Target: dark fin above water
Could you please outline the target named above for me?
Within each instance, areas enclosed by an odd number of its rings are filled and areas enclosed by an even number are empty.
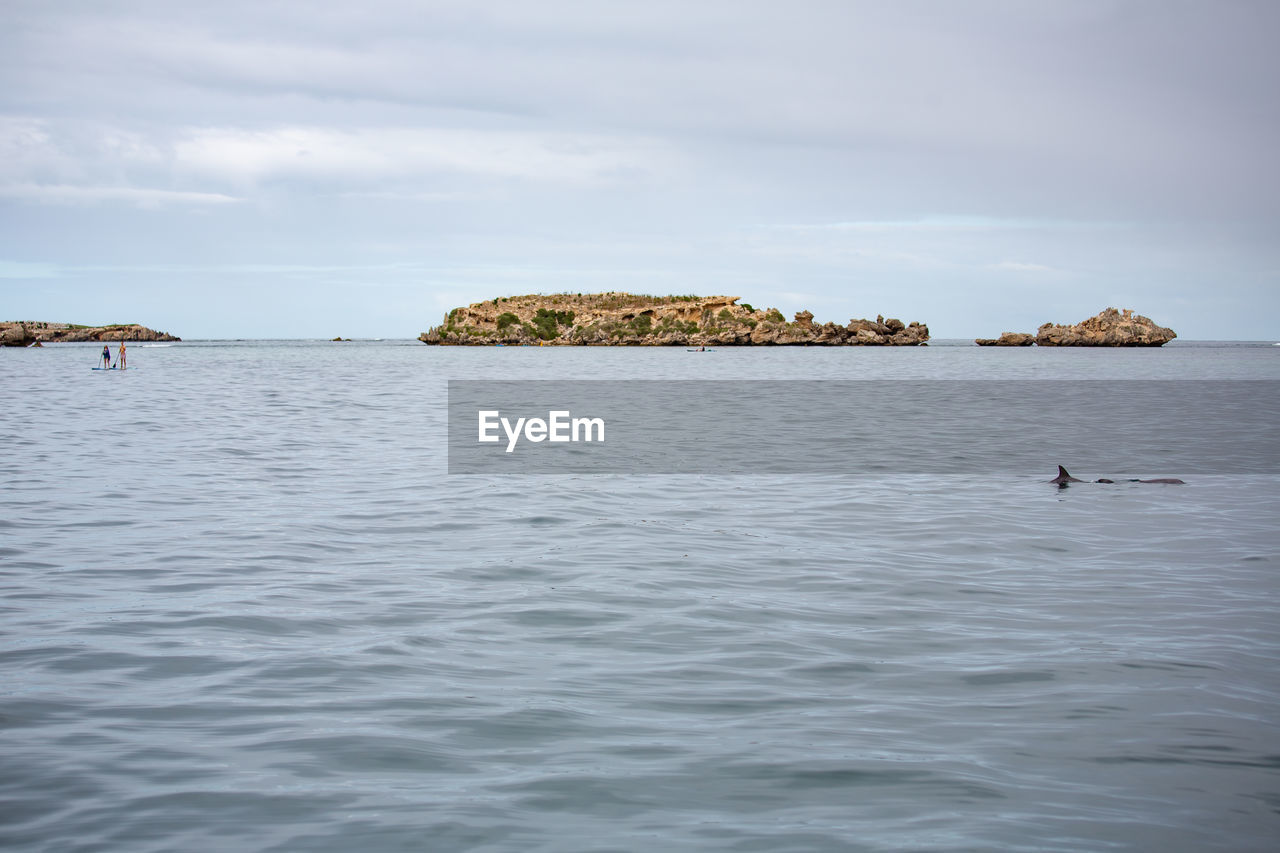
[[[1047,482],[1058,484],[1064,487],[1067,483],[1074,482],[1084,482],[1076,478],[1072,477],[1063,466],[1059,465],[1058,468],[1058,476]]]

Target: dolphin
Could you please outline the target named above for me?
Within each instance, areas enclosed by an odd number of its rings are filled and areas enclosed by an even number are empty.
[[[1047,482],[1056,484],[1061,488],[1066,488],[1069,483],[1076,482],[1086,482],[1070,475],[1064,467],[1058,465],[1058,476]],[[1134,482],[1150,484],[1186,484],[1183,480],[1175,478],[1164,478],[1142,479],[1132,478],[1121,482]],[[1104,484],[1113,484],[1117,481],[1106,478],[1100,478],[1094,482]]]
[[[1061,488],[1065,488],[1069,482],[1085,482],[1070,475],[1063,466],[1058,465],[1058,476],[1047,482],[1056,484]]]

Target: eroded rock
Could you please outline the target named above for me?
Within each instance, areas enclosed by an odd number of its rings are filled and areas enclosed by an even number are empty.
[[[1103,346],[1120,347],[1143,346],[1160,346],[1177,337],[1172,329],[1159,326],[1147,317],[1134,314],[1131,309],[1119,310],[1109,307],[1097,315],[1074,325],[1058,325],[1046,323],[1038,329],[1035,339],[1037,346]]]
[[[990,339],[984,338],[976,339],[975,343],[980,346],[1029,346],[1035,343],[1036,339],[1034,335],[1026,333],[1010,332],[1005,332],[997,339]]]
[[[135,341],[180,341],[181,338],[137,324],[120,324],[105,326],[85,326],[70,324],[38,321],[34,322],[0,323],[0,336],[7,334],[12,327],[19,326],[27,328],[36,341],[50,342]]]

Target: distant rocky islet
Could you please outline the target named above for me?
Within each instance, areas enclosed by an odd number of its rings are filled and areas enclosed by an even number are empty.
[[[585,294],[529,295],[497,298],[450,310],[441,324],[418,336],[420,341],[434,345],[693,346],[762,346],[813,345],[922,346],[929,340],[928,327],[918,322],[905,323],[895,318],[855,319],[846,324],[815,323],[811,311],[797,312],[791,322],[776,308],[757,309],[733,296],[654,296],[615,292]]]
[[[1109,307],[1095,316],[1073,325],[1042,324],[1035,334],[1012,332],[1004,332],[998,339],[980,338],[975,341],[979,346],[1022,346],[1123,347],[1158,347],[1178,337],[1172,329],[1158,325],[1148,317],[1136,314],[1130,309],[1119,310]]]
[[[63,323],[36,321],[10,321],[0,323],[0,346],[23,347],[56,342],[180,341],[181,338],[137,324],[117,324],[102,326],[88,326]]]

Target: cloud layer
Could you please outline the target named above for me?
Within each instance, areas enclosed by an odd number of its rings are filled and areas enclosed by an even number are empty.
[[[1268,42],[1280,16],[1269,2],[873,2],[427,3],[379,1],[348,8],[305,3],[11,2],[0,49],[0,266],[47,273],[0,282],[14,315],[81,321],[95,307],[86,268],[144,319],[194,335],[248,334],[204,303],[211,277],[230,290],[276,288],[282,304],[309,288],[375,286],[398,293],[396,315],[308,298],[272,334],[322,335],[344,322],[344,334],[411,335],[434,320],[440,301],[564,287],[729,292],[834,319],[886,312],[926,320],[939,334],[965,336],[1085,317],[1111,303],[1139,309],[1191,338],[1277,336],[1277,165],[1280,67]],[[331,284],[295,272],[302,269],[344,270]]]

